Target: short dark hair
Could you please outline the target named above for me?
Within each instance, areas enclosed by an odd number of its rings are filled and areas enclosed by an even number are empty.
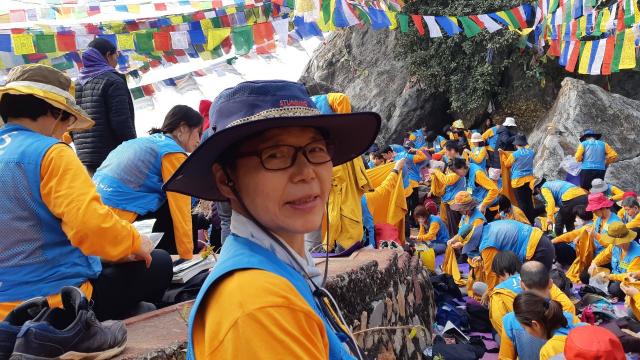
[[[514,313],[518,322],[529,327],[535,321],[541,325],[544,329],[546,339],[550,339],[556,330],[568,326],[568,321],[564,315],[562,305],[554,300],[547,299],[539,295],[532,292],[526,291],[516,296],[513,305]]]
[[[448,140],[445,144],[445,149],[448,150],[455,150],[459,153],[461,152],[460,145],[458,141],[452,140]]]
[[[467,169],[470,167],[469,166],[465,160],[461,158],[455,158],[452,160],[452,164],[451,166],[453,170],[458,170]]]
[[[392,147],[388,145],[384,147],[380,152],[382,154],[384,154],[395,151],[391,148]]]
[[[419,206],[416,206],[413,212],[413,214],[414,218],[423,217],[428,219],[430,214],[429,213],[427,209],[422,205],[417,205]]]
[[[152,128],[149,132],[150,134],[161,133],[170,133],[174,131],[183,124],[187,125],[191,129],[202,127],[203,119],[199,112],[186,105],[176,105],[168,112],[161,128]]]
[[[502,194],[500,194],[497,199],[497,203],[499,207],[499,210],[502,211],[510,210],[512,205],[512,204],[509,198],[506,196]]]
[[[636,198],[632,196],[629,196],[622,200],[622,206],[625,207],[640,207],[640,204]]]
[[[117,52],[117,48],[115,44],[104,38],[97,37],[89,43],[87,47],[95,49],[106,58],[106,56]]]
[[[384,158],[382,152],[378,151],[373,153],[374,159],[379,160],[384,160]]]
[[[549,285],[550,277],[550,273],[548,269],[541,263],[537,261],[526,261],[522,266],[520,271],[521,279],[523,283],[528,289],[539,290],[547,289]]]
[[[494,258],[491,267],[492,271],[499,276],[512,275],[520,272],[521,263],[517,256],[514,252],[510,251],[500,251]]]
[[[574,214],[579,218],[586,221],[589,221],[593,219],[593,213],[589,211],[586,210],[588,206],[584,205],[578,205],[574,207]]]
[[[56,118],[62,116],[61,120],[66,120],[70,118],[71,114],[50,104],[44,100],[32,95],[24,95],[4,94],[0,100],[0,116],[6,123],[11,118],[27,118],[33,121],[35,121],[42,116],[49,114]]]
[[[437,138],[437,134],[436,133],[432,131],[428,131],[425,136],[425,140],[429,142],[433,142]]]

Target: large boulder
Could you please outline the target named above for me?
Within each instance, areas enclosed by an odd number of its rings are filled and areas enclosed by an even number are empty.
[[[368,27],[362,28],[352,27],[345,30],[339,30],[332,33],[323,45],[318,48],[300,79],[314,95],[333,91],[342,92],[350,96],[354,111],[373,111],[379,113],[384,121],[380,135],[380,142],[401,140],[404,131],[425,126],[435,129],[440,129],[453,118],[448,114],[449,104],[444,96],[426,94],[411,78],[406,65],[398,58],[396,46],[397,37],[402,35],[399,31],[385,30],[375,31]]]
[[[549,179],[564,179],[566,174],[559,164],[568,155],[573,155],[579,143],[580,134],[587,128],[591,128],[603,134],[603,140],[610,144],[619,154],[619,160],[608,168],[606,180],[624,189],[638,190],[638,180],[640,176],[640,148],[637,139],[640,134],[640,101],[613,94],[595,85],[590,85],[580,80],[565,78],[562,83],[562,87],[553,106],[544,118],[537,123],[535,129],[529,137],[529,141],[536,149],[535,172],[537,176],[545,175]]]

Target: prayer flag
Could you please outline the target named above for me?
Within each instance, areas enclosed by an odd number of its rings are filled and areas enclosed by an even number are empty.
[[[36,52],[32,36],[29,34],[11,34],[12,38],[14,53],[16,55],[23,55],[32,54]]]
[[[615,40],[616,40],[615,36],[611,36],[606,39],[606,44],[605,53],[602,66],[601,75],[610,75],[612,68],[612,63],[615,47]]]
[[[192,44],[197,45],[203,45],[207,43],[206,37],[203,31],[201,29],[199,30],[189,30],[189,36]]]
[[[573,14],[573,18],[576,19],[583,16],[583,0],[574,0],[573,6],[572,8]]]
[[[398,26],[397,16],[397,12],[390,11],[386,11],[387,16],[390,22],[389,30],[395,30]]]
[[[130,91],[134,100],[137,100],[144,97],[144,93],[141,87],[137,87],[130,89]]]
[[[466,36],[468,37],[472,37],[476,35],[481,32],[481,28],[472,20],[468,17],[464,16],[462,16],[458,18],[463,27]]]
[[[254,43],[252,30],[252,26],[242,26],[233,28],[231,32],[231,36],[232,42],[236,50],[236,54],[240,56],[245,55],[249,53],[253,47]]]
[[[622,47],[622,52],[620,62],[618,67],[620,70],[625,69],[632,69],[636,67],[636,61],[635,42],[636,36],[632,29],[627,29],[624,33],[624,41]]]
[[[425,30],[422,21],[422,17],[419,15],[411,15],[412,19],[417,30],[420,36],[424,36],[425,34]]]
[[[612,73],[619,72],[620,68],[620,64],[622,56],[623,51],[623,47],[625,40],[625,32],[621,32],[616,35],[616,39],[614,52],[612,62],[612,66],[611,71]]]
[[[166,32],[154,32],[153,37],[154,49],[158,51],[170,51],[171,49],[171,44],[170,33]]]
[[[493,13],[487,14],[487,15],[498,23],[503,25],[509,28],[512,28],[512,26],[510,22],[508,20],[503,11],[502,13],[504,14],[500,15],[497,13]]]
[[[189,48],[189,36],[187,31],[179,31],[175,32],[171,32],[170,34],[171,38],[171,43],[172,49],[185,49]]]
[[[334,25],[341,28],[352,26],[360,23],[360,20],[356,16],[352,6],[345,0],[335,0],[335,6],[333,15]]]
[[[595,55],[590,63],[589,68],[589,73],[592,75],[597,75],[601,74],[601,71],[606,49],[607,42],[606,39],[603,39],[594,41],[594,51],[592,51]]]
[[[625,16],[623,2],[621,2],[625,0],[620,0],[620,1],[617,12],[617,31],[620,32],[624,32],[624,31],[626,27],[625,20]]]
[[[429,32],[431,38],[442,37],[442,33],[440,28],[437,24],[434,16],[424,16],[425,21],[427,24]]]
[[[278,37],[278,41],[279,41],[281,45],[286,47],[288,42],[289,22],[289,18],[283,18],[285,19],[281,19],[275,20],[272,23],[272,24]]]
[[[487,14],[483,14],[481,15],[477,15],[478,19],[482,22],[488,31],[492,33],[503,28]]]
[[[95,39],[95,35],[79,35],[77,36],[76,37],[76,42],[78,50],[84,50],[88,48],[88,44]]]
[[[603,32],[614,29],[616,17],[617,15],[617,3],[614,3],[611,8],[610,12],[607,8],[606,10],[609,14],[609,16],[605,26],[605,31],[603,31]]]
[[[135,47],[138,52],[145,53],[150,53],[154,51],[153,36],[153,32],[148,31],[146,32],[139,32],[134,35],[135,41]]]
[[[317,37],[322,38],[323,36],[322,32],[319,28],[317,22],[314,21],[310,22],[305,21],[304,17],[300,16],[295,16],[293,21],[295,29],[295,33],[302,39],[307,39],[313,37]]]
[[[371,27],[375,30],[387,29],[392,25],[384,10],[379,9],[369,6],[368,9],[368,13],[371,20]]]
[[[580,42],[578,41],[572,41],[569,43],[568,56],[567,62],[565,68],[565,69],[570,72],[574,72],[579,58],[580,52]]]
[[[605,14],[606,9],[602,11],[599,11],[597,15],[596,20],[593,31],[593,35],[596,36],[600,36],[604,32],[602,28],[603,28],[603,21]]]
[[[526,19],[525,10],[524,6],[519,6],[519,7],[506,11],[506,13],[509,18],[514,24],[515,27],[521,29],[526,29],[527,27]]]
[[[591,52],[591,47],[592,45],[590,41],[586,42],[578,42],[578,44],[580,44],[579,56],[578,67],[578,73],[581,74],[586,74],[588,69],[588,65],[589,59]]]
[[[624,24],[628,27],[632,27],[634,24],[636,19],[635,18],[635,12],[636,0],[624,0]]]
[[[449,36],[452,36],[461,32],[463,31],[458,27],[457,21],[454,21],[454,18],[450,17],[442,16],[436,16],[435,18],[437,23],[446,31]]]
[[[0,52],[6,52],[10,53],[12,52],[11,39],[11,35],[9,34],[0,34]]]
[[[269,24],[268,22],[253,25],[253,37],[255,42],[257,54],[265,54],[274,53],[276,50],[276,44],[274,38],[274,29],[270,22]]]
[[[209,29],[207,39],[207,43],[206,50],[210,51],[221,44],[224,40],[224,39],[228,38],[231,33],[231,28],[222,28],[220,29]]]
[[[10,22],[14,23],[17,22],[25,22],[26,20],[26,14],[24,10],[10,10],[9,14],[10,18]]]
[[[155,10],[158,11],[167,11],[167,7],[166,3],[154,3]]]
[[[135,48],[134,38],[133,34],[117,34],[117,37],[118,49],[123,50],[134,50]]]
[[[398,20],[401,32],[404,33],[408,32],[409,27],[408,26],[408,15],[400,13],[399,15],[398,13]]]
[[[36,49],[38,53],[53,53],[57,52],[55,41],[55,36],[52,34],[36,34],[35,39]]]

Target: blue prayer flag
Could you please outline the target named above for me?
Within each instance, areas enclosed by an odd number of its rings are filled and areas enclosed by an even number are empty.
[[[9,34],[0,34],[0,51],[5,52],[12,52],[12,48],[11,35]]]

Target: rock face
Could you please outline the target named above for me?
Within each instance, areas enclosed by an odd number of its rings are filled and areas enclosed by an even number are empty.
[[[384,142],[388,140],[397,141],[401,140],[402,132],[411,129],[427,126],[434,129],[440,129],[452,120],[446,112],[449,106],[446,98],[436,95],[428,95],[414,84],[409,75],[406,65],[396,57],[396,37],[401,35],[399,31],[384,30],[374,31],[368,27],[361,29],[353,27],[334,32],[316,52],[303,74],[300,81],[306,84],[312,95],[330,92],[342,92],[350,96],[354,111],[364,110],[378,112],[384,121],[379,140]]]
[[[537,123],[535,129],[529,137],[529,142],[536,149],[535,172],[537,176],[545,175],[549,179],[564,179],[566,174],[559,164],[565,156],[574,154],[579,142],[579,137],[583,130],[590,128],[603,134],[603,139],[619,153],[619,160],[608,168],[606,180],[626,190],[638,190],[638,178],[640,178],[640,147],[637,139],[640,134],[640,102],[607,91],[595,85],[590,85],[580,80],[565,78],[562,83],[562,87],[553,106],[544,118]]]

